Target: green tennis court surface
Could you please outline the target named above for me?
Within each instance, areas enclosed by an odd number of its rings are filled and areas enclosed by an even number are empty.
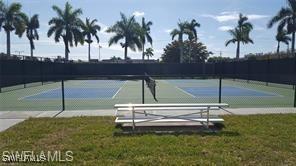
[[[65,104],[66,110],[83,110],[106,109],[112,109],[115,103],[142,103],[142,81],[120,80],[72,80],[70,81],[65,81]],[[230,80],[222,80],[222,102],[226,102],[232,107],[292,107],[294,91],[291,87],[279,86],[267,86],[263,83],[259,84]],[[215,79],[172,79],[170,80],[156,80],[156,97],[159,103],[195,103],[218,102],[219,86],[219,80]],[[2,111],[17,110],[21,111],[34,110],[61,110],[62,106],[62,91],[60,82],[40,86],[36,86],[0,93],[1,104],[0,109]],[[156,103],[147,86],[145,86],[145,103]]]

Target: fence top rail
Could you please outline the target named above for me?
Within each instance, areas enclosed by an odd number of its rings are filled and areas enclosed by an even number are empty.
[[[187,104],[179,103],[168,103],[164,104],[115,104],[114,108],[129,107],[228,107],[229,105],[225,103],[185,103]]]

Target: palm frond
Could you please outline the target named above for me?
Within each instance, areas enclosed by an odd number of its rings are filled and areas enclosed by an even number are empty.
[[[289,8],[281,8],[279,12],[268,22],[267,26],[268,28],[272,28],[274,24],[284,19],[285,18],[290,16],[293,15],[293,11]]]
[[[64,11],[63,13],[62,8],[61,10],[58,6],[54,5],[53,4],[52,9],[57,13],[58,17],[62,17],[60,18],[64,17]]]
[[[226,40],[225,46],[227,47],[230,43],[234,43],[238,41],[235,39],[231,39],[227,41]]]
[[[115,34],[117,35],[112,36],[109,40],[108,42],[110,47],[112,44],[117,44],[119,40],[123,39],[125,37],[119,34]]]
[[[287,0],[288,2],[288,4],[295,14],[296,10],[296,0]]]
[[[172,35],[172,39],[173,41],[175,37],[180,34],[180,31],[177,29],[173,29],[170,33],[171,37]]]

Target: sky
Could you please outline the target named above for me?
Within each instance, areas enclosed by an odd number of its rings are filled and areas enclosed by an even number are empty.
[[[199,41],[203,42],[207,46],[208,50],[215,54],[211,56],[220,56],[220,52],[223,57],[235,57],[236,45],[232,44],[225,48],[225,41],[231,38],[227,31],[237,25],[238,14],[240,12],[249,17],[249,21],[253,24],[254,28],[250,35],[254,42],[254,44],[243,45],[241,49],[241,54],[270,52],[275,51],[277,43],[275,41],[276,27],[267,30],[267,23],[282,7],[286,6],[286,0],[68,0],[74,8],[81,8],[83,11],[81,18],[84,22],[86,17],[92,19],[97,19],[102,29],[99,33],[100,43],[93,43],[91,50],[92,59],[108,59],[114,56],[123,58],[124,54],[123,50],[119,44],[108,47],[108,40],[112,35],[105,32],[106,29],[120,19],[120,12],[130,16],[135,15],[136,19],[140,22],[142,17],[153,22],[151,29],[151,34],[153,39],[154,59],[159,59],[165,46],[172,41],[170,34],[169,34],[172,29],[176,28],[179,21],[191,20],[194,19],[202,25],[197,29]],[[57,43],[51,38],[47,38],[47,32],[49,28],[48,21],[57,14],[52,9],[52,5],[56,5],[64,9],[65,0],[2,0],[6,3],[19,2],[23,5],[22,11],[31,16],[38,13],[40,24],[39,34],[41,39],[35,41],[36,49],[33,55],[43,57],[51,57],[64,56],[64,47],[63,42]],[[29,42],[25,35],[19,39],[16,35],[12,35],[11,46],[12,44],[11,52],[15,54],[20,51],[25,55],[30,55],[30,47]],[[86,60],[88,55],[87,44],[86,45],[70,48],[70,59],[76,59]],[[6,35],[3,29],[0,33],[0,52],[6,52]],[[128,56],[134,59],[141,59],[141,52],[133,52],[129,49]],[[284,51],[288,47],[283,45],[282,48]],[[145,47],[151,47],[148,43]],[[103,47],[99,50],[99,45]]]

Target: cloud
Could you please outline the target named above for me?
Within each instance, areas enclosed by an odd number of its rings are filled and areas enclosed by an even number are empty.
[[[223,31],[228,31],[234,28],[230,26],[220,26],[218,29],[218,30]]]
[[[145,13],[144,12],[136,11],[132,13],[134,14],[133,15],[136,17],[140,17],[145,15]]]
[[[212,35],[211,35],[207,38],[211,39],[215,39],[216,37]]]
[[[99,34],[106,35],[106,36],[110,36],[113,34],[111,33],[107,33],[106,30],[110,27],[105,24],[101,22],[98,22],[98,23],[101,28],[101,31],[100,29]]]
[[[222,12],[218,15],[204,14],[202,16],[207,18],[211,18],[219,22],[225,22],[237,20],[239,16],[239,13],[234,11],[232,12],[228,12],[228,11],[226,12]],[[251,14],[250,14],[246,16],[250,19],[248,20],[257,20],[266,18],[270,17],[267,15]]]
[[[167,33],[171,33],[173,29],[165,29],[164,31]]]
[[[250,20],[255,20],[262,19],[270,17],[271,16],[265,15],[251,14],[249,15],[247,15]]]
[[[260,26],[256,26],[255,25],[254,30],[259,31],[263,31],[267,29],[265,28]]]

